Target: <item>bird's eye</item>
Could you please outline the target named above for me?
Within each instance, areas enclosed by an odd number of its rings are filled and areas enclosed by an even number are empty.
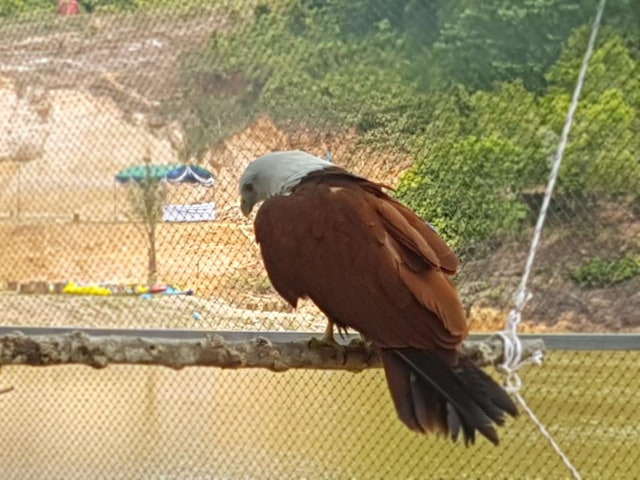
[[[250,193],[254,191],[254,188],[252,184],[250,183],[243,185],[243,190]]]

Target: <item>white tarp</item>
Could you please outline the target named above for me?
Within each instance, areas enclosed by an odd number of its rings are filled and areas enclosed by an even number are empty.
[[[215,202],[211,202],[209,203],[191,204],[187,205],[173,204],[163,206],[163,222],[187,222],[210,221],[215,220],[217,215],[216,206]]]

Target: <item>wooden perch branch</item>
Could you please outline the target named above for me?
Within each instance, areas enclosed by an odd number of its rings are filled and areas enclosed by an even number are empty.
[[[299,368],[342,370],[357,372],[369,368],[381,366],[380,359],[375,349],[357,340],[337,348],[316,344],[312,345],[307,341],[277,341],[277,335],[271,334],[272,340],[260,336],[248,341],[230,341],[219,335],[204,335],[199,338],[145,338],[128,335],[113,335],[91,336],[83,332],[76,331],[46,335],[25,335],[19,332],[0,334],[0,365],[23,365],[40,366],[70,364],[80,364],[100,368],[113,364],[159,365],[177,369],[189,366],[204,366],[226,368],[263,368],[274,371],[282,371]],[[462,354],[481,366],[495,364],[501,361],[503,349],[502,341],[495,336],[483,341],[468,341],[464,345]],[[545,350],[542,340],[524,340],[523,345],[523,357],[527,358],[536,350]]]

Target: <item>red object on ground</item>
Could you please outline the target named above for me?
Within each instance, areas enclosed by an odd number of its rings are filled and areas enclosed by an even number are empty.
[[[78,14],[79,10],[79,5],[78,0],[58,0],[58,14],[65,16],[74,15]]]
[[[165,291],[169,287],[166,285],[162,285],[158,284],[151,286],[151,287],[149,291],[152,293],[161,293]]]

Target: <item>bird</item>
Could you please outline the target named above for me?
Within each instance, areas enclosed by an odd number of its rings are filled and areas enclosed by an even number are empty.
[[[434,432],[455,441],[462,435],[465,445],[474,444],[477,432],[497,446],[500,440],[495,425],[504,425],[507,415],[516,417],[519,411],[508,393],[484,371],[461,355],[461,344],[468,334],[468,321],[452,278],[460,266],[459,259],[436,230],[410,209],[391,195],[391,188],[350,172],[334,163],[300,150],[269,152],[250,162],[239,179],[240,211],[248,218],[256,205],[260,204],[254,219],[254,231],[267,274],[275,290],[295,309],[300,299],[309,298],[328,319],[325,341],[332,342],[334,326],[342,331],[350,328],[360,333],[379,351],[392,401],[399,418],[410,430],[420,433]]]

